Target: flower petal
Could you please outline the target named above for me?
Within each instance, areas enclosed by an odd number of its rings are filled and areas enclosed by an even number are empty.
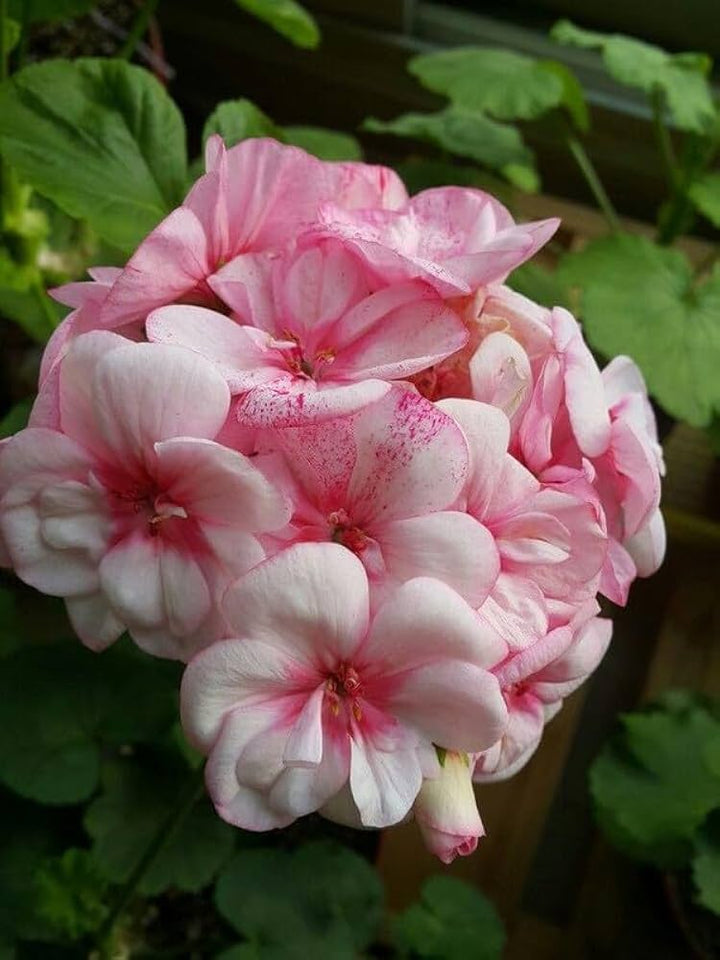
[[[133,459],[137,458],[154,459],[154,443],[177,436],[215,437],[223,425],[229,408],[229,391],[221,376],[209,362],[183,348],[154,344],[134,344],[112,351],[102,360],[96,370],[93,383],[93,395],[97,425],[102,437],[116,455]]]
[[[500,559],[492,536],[486,528],[471,516],[464,513],[445,511],[376,525],[373,532],[380,544],[388,574],[400,583],[418,576],[430,576],[442,581],[453,588],[474,607],[480,606],[491,590],[500,571]]]
[[[290,520],[291,506],[248,458],[213,441],[180,437],[162,441],[155,445],[158,461],[158,480],[168,499],[174,503],[183,506],[194,519],[205,520],[232,526],[244,531],[262,531],[279,529]]]
[[[354,652],[368,628],[368,582],[363,566],[351,552],[336,543],[301,543],[287,549],[261,564],[232,586],[225,595],[224,608],[230,622],[239,635],[264,641],[284,651],[287,656],[312,666],[327,665],[331,667]]]
[[[377,748],[371,739],[356,735],[351,738],[350,781],[352,795],[364,826],[380,828],[390,826],[401,821],[408,813],[422,785],[422,772],[417,753],[412,743],[407,746],[401,745],[389,752]]]
[[[384,664],[385,673],[399,673],[446,659],[466,661],[482,668],[495,666],[505,655],[505,646],[494,633],[485,626],[474,611],[453,589],[437,580],[422,577],[411,580],[399,587],[388,601],[378,611],[360,655],[363,661],[369,664],[379,661]]]

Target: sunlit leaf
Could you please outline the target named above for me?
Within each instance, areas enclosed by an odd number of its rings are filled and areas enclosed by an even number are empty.
[[[483,112],[501,120],[532,119],[559,105],[563,98],[564,86],[562,79],[529,57],[507,50],[477,47],[458,47],[417,56],[409,60],[408,69],[426,88],[446,96],[456,105],[471,110]]]
[[[182,198],[186,183],[185,132],[181,114],[160,83],[148,71],[115,59],[79,59],[75,61],[49,60],[23,68],[0,88],[0,148],[22,178],[72,216],[87,220],[100,236],[121,248],[132,249]]]

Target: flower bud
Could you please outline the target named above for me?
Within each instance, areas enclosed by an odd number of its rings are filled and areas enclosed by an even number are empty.
[[[443,862],[449,864],[458,856],[467,856],[475,851],[479,837],[484,835],[484,828],[478,812],[472,784],[472,771],[471,760],[467,754],[450,751],[440,752],[441,764],[440,776],[435,779],[425,779],[414,805],[414,813],[427,848]]]

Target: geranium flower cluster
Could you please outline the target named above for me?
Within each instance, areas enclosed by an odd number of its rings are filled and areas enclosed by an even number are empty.
[[[207,169],[182,204],[146,238],[124,268],[91,270],[92,282],[69,284],[54,295],[74,308],[47,346],[30,423],[0,450],[0,524],[6,561],[27,584],[65,599],[74,628],[87,647],[100,651],[126,632],[149,653],[188,662],[181,690],[182,721],[189,740],[207,755],[207,786],[221,817],[250,831],[282,827],[313,811],[355,826],[388,827],[414,812],[430,849],[446,861],[473,850],[483,832],[471,784],[510,776],[527,761],[563,700],[598,664],[610,640],[611,623],[599,617],[598,593],[622,605],[634,576],[651,574],[663,559],[664,531],[659,508],[662,457],[643,380],[631,360],[617,357],[600,373],[575,320],[565,309],[545,310],[504,286],[505,277],[549,239],[558,221],[517,224],[497,200],[475,189],[431,189],[411,198],[391,170],[361,164],[325,163],[271,140],[249,140],[227,151],[217,136],[207,146]]]

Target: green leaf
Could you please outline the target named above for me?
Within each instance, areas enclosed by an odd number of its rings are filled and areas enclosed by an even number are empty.
[[[264,22],[298,47],[309,49],[315,49],[320,44],[320,33],[316,21],[307,10],[294,0],[235,0],[236,4],[247,12]]]
[[[126,250],[132,249],[182,198],[186,180],[185,132],[181,114],[158,81],[144,69],[114,59],[80,59],[75,61],[51,60],[25,67],[0,87],[0,148],[25,181],[71,216],[86,219],[101,237]]]
[[[221,102],[204,124],[202,139],[204,144],[212,134],[221,134],[228,148],[250,137],[271,137],[283,142],[300,147],[324,160],[362,160],[362,153],[359,143],[353,136],[321,127],[299,126],[279,127],[258,107],[249,100],[242,98],[237,100]]]
[[[409,60],[408,69],[428,89],[447,96],[455,105],[476,111],[487,113],[500,120],[532,119],[559,105],[563,98],[564,85],[559,76],[541,66],[534,60],[514,52],[492,48],[470,47],[459,47],[417,56]]]
[[[282,137],[286,143],[299,147],[325,161],[359,161],[363,159],[362,149],[357,139],[352,135],[322,127],[306,126],[287,126],[282,128]]]
[[[715,226],[720,228],[720,172],[708,172],[693,183],[688,192],[690,198],[695,208]]]
[[[224,870],[217,882],[215,898],[218,910],[235,929],[260,948],[262,957],[305,958],[309,956],[331,960],[351,959],[371,943],[376,935],[382,913],[382,888],[377,874],[362,857],[335,843],[321,842],[304,845],[292,853],[272,848],[241,850]]]
[[[186,787],[192,774],[178,757],[155,753],[148,757],[121,758],[103,767],[103,792],[88,807],[84,820],[85,828],[93,840],[92,853],[97,866],[108,880],[120,884],[126,881],[165,822],[179,795]],[[170,835],[137,887],[143,895],[153,896],[171,887],[196,893],[212,881],[215,874],[232,853],[236,831],[216,815],[208,799],[203,795]]]
[[[56,21],[63,20],[88,13],[95,5],[98,0],[9,0],[9,14],[18,20],[30,23],[38,21]]]
[[[532,189],[537,189],[539,182],[534,166],[533,154],[524,143],[520,134],[513,126],[495,122],[482,113],[451,106],[432,114],[414,113],[405,114],[391,121],[385,121],[369,118],[363,124],[364,129],[373,132],[412,138],[430,143],[454,154],[467,158],[501,173],[512,182],[525,189],[528,182]],[[518,171],[522,171],[522,176],[518,177]]]
[[[633,38],[617,34],[606,34],[581,29],[566,20],[561,20],[552,28],[551,37],[559,43],[600,50],[606,68],[612,77],[622,84],[637,88],[648,94],[660,89],[665,96],[669,110],[679,128],[706,134],[717,117],[707,76],[711,62],[705,54],[692,53],[670,54],[658,47]]]
[[[665,700],[664,704],[622,717],[622,727],[617,736],[607,744],[591,768],[590,785],[600,824],[614,843],[630,856],[662,866],[680,867],[689,860],[696,831],[710,812],[717,806],[720,795],[720,778],[711,769],[704,756],[707,746],[720,742],[720,723],[703,705]]]
[[[282,140],[281,131],[265,113],[249,100],[241,98],[236,100],[221,102],[209,116],[203,128],[202,137],[203,146],[211,135],[218,134],[222,136],[228,148],[246,139],[253,137],[271,137]]]
[[[697,890],[697,899],[700,904],[720,916],[720,806],[711,814],[696,838],[695,845],[695,853],[692,864],[693,879]]]
[[[21,35],[21,28],[20,24],[17,20],[6,17],[2,20],[3,38],[3,47],[6,55],[13,51],[19,40]]]
[[[710,422],[714,411],[720,411],[720,378],[717,374],[720,363],[720,268],[716,268],[701,286],[695,286],[690,266],[682,253],[659,246],[640,236],[621,234],[590,242],[582,251],[565,256],[558,267],[558,280],[568,288],[577,287],[580,291],[579,307],[585,330],[592,345],[608,357],[629,354],[641,368],[651,392],[667,412],[696,426],[705,426]]]
[[[128,645],[117,646],[99,656],[75,644],[60,644],[51,646],[25,647],[3,660],[0,676],[0,779],[19,794],[46,804],[76,803],[90,796],[98,783],[101,743],[120,744],[151,740],[170,730],[176,714],[178,672],[176,664],[153,659]]]
[[[39,917],[45,920],[61,939],[77,940],[97,929],[105,916],[107,909],[104,899],[107,889],[107,883],[101,875],[89,851],[85,849],[69,848],[61,856],[44,861],[38,872],[36,880],[36,911]]]
[[[403,956],[410,954],[431,960],[466,960],[469,956],[476,960],[500,960],[505,940],[504,928],[491,902],[473,887],[449,876],[433,876],[424,884],[420,901],[393,920],[391,930],[393,943]]]

